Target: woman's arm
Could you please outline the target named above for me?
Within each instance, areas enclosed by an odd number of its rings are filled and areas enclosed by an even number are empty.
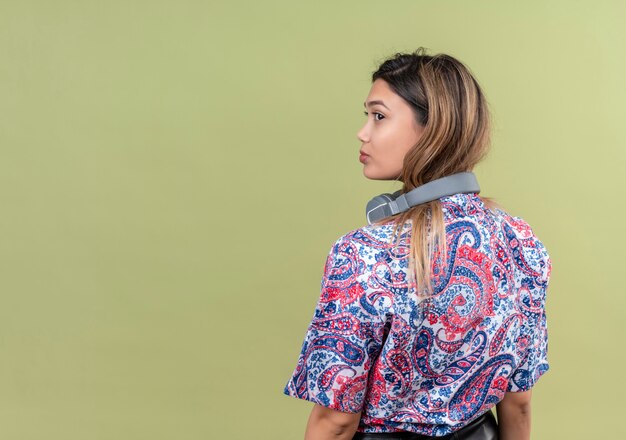
[[[352,439],[357,429],[361,416],[361,412],[357,413],[346,413],[315,404],[308,419],[305,435],[305,440],[348,440]]]
[[[497,419],[499,427],[499,440],[530,440],[531,422],[531,390],[521,392],[507,392],[502,400],[496,405]]]

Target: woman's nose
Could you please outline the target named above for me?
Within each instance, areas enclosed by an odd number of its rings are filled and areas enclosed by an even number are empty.
[[[368,135],[366,130],[367,126],[367,124],[365,124],[357,133],[357,137],[360,141],[364,143],[367,142]]]

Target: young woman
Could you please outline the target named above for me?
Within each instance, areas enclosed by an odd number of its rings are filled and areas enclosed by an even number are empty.
[[[486,154],[490,144],[490,117],[486,99],[469,69],[453,57],[443,54],[428,56],[421,47],[411,54],[397,54],[384,62],[372,76],[372,86],[364,104],[367,120],[358,133],[363,174],[371,180],[400,180],[404,186],[388,200],[398,197],[394,210],[371,221],[368,210],[368,224],[338,237],[327,255],[321,287],[321,293],[295,369],[283,392],[315,403],[306,427],[305,440],[343,439],[530,439],[531,388],[548,369],[545,301],[552,263],[545,247],[522,217],[512,216],[492,199],[480,196],[472,170]],[[444,186],[460,176],[471,180],[456,186]]]

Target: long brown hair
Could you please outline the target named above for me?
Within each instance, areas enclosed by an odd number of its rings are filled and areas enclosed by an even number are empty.
[[[372,75],[372,82],[380,78],[411,106],[418,124],[425,128],[419,140],[405,155],[401,174],[403,185],[402,194],[428,182],[455,173],[469,171],[487,155],[491,141],[491,125],[489,105],[479,85],[468,68],[460,61],[446,54],[426,55],[426,48],[420,47],[412,53],[398,53],[383,62]],[[412,207],[407,211],[382,219],[374,224],[395,223],[394,234],[399,244],[398,229],[411,221],[411,241],[409,251],[409,272],[419,296],[429,296],[433,290],[431,279],[434,261],[447,262],[446,232],[441,202],[437,199],[432,201]],[[479,196],[488,208],[502,207],[492,198]]]

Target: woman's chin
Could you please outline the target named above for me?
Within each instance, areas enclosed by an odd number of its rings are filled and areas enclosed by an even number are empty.
[[[367,169],[367,166],[364,166],[363,171],[363,175],[368,179],[372,180],[376,180],[376,178],[371,171]]]
[[[363,170],[363,174],[367,179],[374,180],[393,180],[394,178],[386,175],[382,173],[378,173],[371,169],[366,166],[364,166]]]

